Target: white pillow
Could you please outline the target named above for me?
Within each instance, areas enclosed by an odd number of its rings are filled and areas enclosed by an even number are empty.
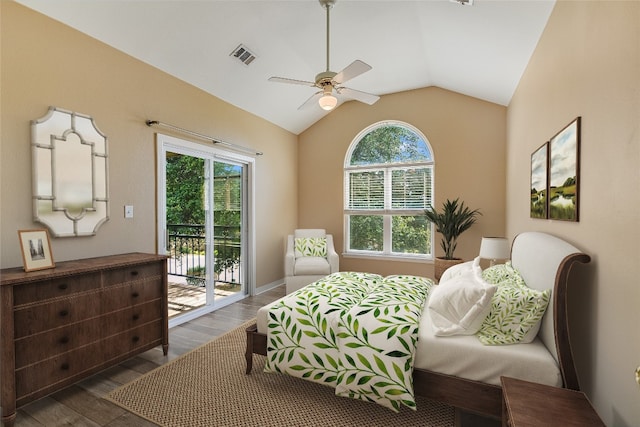
[[[439,283],[445,282],[455,277],[468,273],[472,271],[472,267],[476,260],[472,260],[474,261],[470,261],[454,265],[448,268],[442,273]],[[479,256],[477,259],[479,263]]]
[[[432,288],[427,305],[428,310],[436,336],[472,335],[478,332],[491,308],[491,301],[497,287],[489,284],[482,279],[480,266],[472,263],[471,270],[449,279]]]

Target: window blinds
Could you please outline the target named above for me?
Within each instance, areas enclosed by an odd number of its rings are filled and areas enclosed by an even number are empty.
[[[431,189],[432,173],[432,167],[419,167],[385,168],[347,171],[347,209],[353,211],[411,211],[422,210],[431,205],[432,199]]]

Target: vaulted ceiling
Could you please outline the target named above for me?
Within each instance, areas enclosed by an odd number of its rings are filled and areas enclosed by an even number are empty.
[[[269,82],[268,77],[277,76],[313,82],[317,74],[326,70],[326,11],[317,0],[16,0],[20,3],[72,27],[247,111],[297,134],[303,131],[325,115],[339,112],[325,112],[316,103],[297,109],[318,90],[312,87]],[[337,72],[358,59],[372,66],[371,70],[348,81],[344,86],[377,95],[381,95],[430,86],[436,86],[503,105],[508,105],[546,24],[555,2],[551,0],[475,0],[471,6],[448,0],[338,0],[330,12],[330,70]],[[257,58],[247,66],[230,53],[241,44]]]

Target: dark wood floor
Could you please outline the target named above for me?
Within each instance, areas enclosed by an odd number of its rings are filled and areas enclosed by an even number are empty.
[[[160,347],[152,349],[117,366],[104,371],[63,390],[24,406],[18,410],[15,426],[19,427],[98,426],[121,427],[150,427],[155,425],[102,398],[114,389],[137,378],[143,374],[170,361],[255,317],[259,308],[285,295],[284,284],[274,289],[230,305],[191,321],[170,329],[170,343],[168,355],[164,356]],[[496,427],[501,424],[495,420],[489,420],[469,414],[456,413],[456,426],[475,427]]]
[[[274,289],[230,305],[194,320],[170,329],[170,343],[168,356],[164,356],[160,347],[154,348],[115,367],[102,372],[61,391],[21,407],[18,411],[15,425],[19,427],[42,426],[104,426],[115,427],[156,426],[151,423],[102,398],[109,392],[123,384],[130,382],[145,373],[168,362],[253,318],[260,307],[279,298],[285,294],[284,284]]]

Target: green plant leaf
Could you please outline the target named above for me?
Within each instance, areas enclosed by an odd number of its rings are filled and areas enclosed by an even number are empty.
[[[379,356],[374,355],[374,360],[378,368],[384,375],[389,376],[386,366],[383,360],[378,357]]]
[[[357,354],[358,359],[367,369],[371,370],[372,368],[370,363],[366,357],[360,353]]]
[[[357,385],[362,385],[367,383],[371,380],[372,376],[362,376],[358,381]]]
[[[441,246],[445,254],[445,259],[453,259],[455,250],[457,245],[456,241],[459,236],[476,222],[478,215],[482,215],[479,209],[472,210],[465,206],[463,202],[459,202],[459,199],[451,200],[447,199],[443,204],[441,211],[437,211],[431,206],[425,210],[425,215],[429,221],[433,223],[437,232],[442,234]]]
[[[399,358],[406,357],[410,354],[398,350],[394,350],[394,351],[387,352],[386,355],[390,357],[397,357]]]

